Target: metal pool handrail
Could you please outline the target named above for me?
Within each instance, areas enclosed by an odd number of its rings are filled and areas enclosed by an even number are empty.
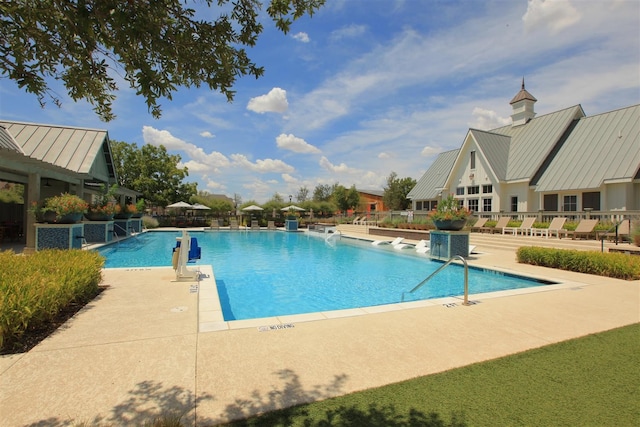
[[[460,255],[455,255],[457,256],[452,257],[436,270],[407,293],[412,293],[416,291],[426,284],[429,280],[446,267],[455,260],[459,259],[463,262],[464,266],[464,300],[463,305],[469,305],[468,300],[468,265],[466,259]],[[404,302],[406,292],[403,292],[402,297],[402,302]]]

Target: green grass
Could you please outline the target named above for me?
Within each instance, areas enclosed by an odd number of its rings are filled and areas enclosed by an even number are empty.
[[[226,426],[306,426],[310,427],[347,426],[560,426],[636,426],[640,417],[640,323],[618,329],[552,345],[487,362],[327,400],[268,413],[261,416],[231,423]]]

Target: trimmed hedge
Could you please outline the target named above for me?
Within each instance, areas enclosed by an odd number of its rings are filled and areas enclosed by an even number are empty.
[[[73,303],[86,303],[98,294],[98,286],[102,279],[102,269],[105,259],[96,252],[77,250],[43,250],[27,256],[17,255],[11,251],[0,252],[0,327],[0,349],[7,348],[19,339],[29,328],[37,328],[48,322],[52,321],[59,312]]]
[[[560,269],[577,272],[597,275],[628,280],[640,280],[640,257],[619,253],[605,253],[590,251],[569,250],[537,247],[520,247],[516,253],[518,262]]]

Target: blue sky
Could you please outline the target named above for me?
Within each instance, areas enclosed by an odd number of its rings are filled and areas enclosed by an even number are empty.
[[[510,101],[519,90],[524,76],[527,90],[538,99],[535,109],[538,116],[579,104],[592,115],[640,103],[640,0],[541,0],[457,1],[389,0],[331,0],[313,16],[296,21],[288,35],[281,34],[265,19],[265,30],[249,56],[266,70],[262,78],[245,77],[237,81],[235,101],[229,104],[224,96],[206,89],[180,89],[172,101],[162,100],[163,116],[157,120],[148,113],[144,102],[122,84],[113,108],[117,118],[108,124],[100,121],[88,105],[64,99],[61,109],[50,104],[42,110],[35,97],[24,92],[8,79],[0,79],[0,119],[107,129],[111,139],[142,144],[163,144],[171,154],[179,154],[189,170],[188,182],[196,182],[201,190],[264,203],[278,193],[286,199],[306,186],[311,194],[317,185],[337,183],[366,190],[382,189],[390,173],[418,180],[440,152],[460,147],[468,128],[490,129],[510,123]],[[218,16],[218,8],[200,9],[201,17]]]

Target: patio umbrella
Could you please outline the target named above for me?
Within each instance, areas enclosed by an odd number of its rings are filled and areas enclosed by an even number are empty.
[[[195,203],[191,208],[191,209],[198,210],[210,210],[211,208],[205,205],[199,203]]]
[[[255,205],[251,205],[241,209],[244,211],[261,211],[264,209],[260,207]]]
[[[192,208],[194,207],[190,204],[182,201],[167,205],[166,208]]]
[[[282,208],[281,210],[284,211],[291,211],[289,210],[298,211],[304,211],[306,210],[302,208],[294,205],[290,205],[290,206]]]

